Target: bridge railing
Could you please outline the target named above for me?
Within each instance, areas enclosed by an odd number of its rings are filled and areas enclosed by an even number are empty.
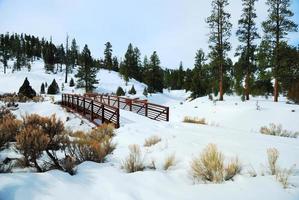
[[[119,114],[119,108],[111,106],[93,99],[86,96],[82,96],[73,94],[62,94],[62,100],[61,102],[62,106],[66,107],[69,109],[73,110],[73,111],[81,114],[95,124],[98,125],[101,123],[106,123],[104,122],[113,123],[117,129],[120,125],[119,122],[120,119]]]
[[[133,99],[111,95],[105,95],[93,93],[87,93],[83,96],[90,98],[107,105],[115,107],[121,109],[130,111],[149,118],[152,119],[160,121],[169,121],[169,107],[164,106],[156,104],[150,103],[146,100]]]

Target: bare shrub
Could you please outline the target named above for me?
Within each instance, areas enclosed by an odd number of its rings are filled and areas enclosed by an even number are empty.
[[[167,157],[166,158],[164,162],[163,169],[166,170],[167,170],[171,167],[175,165],[176,161],[175,155],[173,154]]]
[[[264,126],[260,128],[260,133],[262,134],[275,136],[286,137],[297,138],[299,134],[299,132],[294,132],[286,130],[283,129],[281,124],[277,125],[276,125],[272,123],[268,126],[270,127]]]
[[[205,125],[207,124],[205,120],[205,118],[201,118],[195,117],[185,116],[183,122],[186,123],[200,124]]]
[[[154,145],[160,142],[161,140],[162,139],[158,136],[154,135],[146,139],[144,145],[145,147],[149,147]]]
[[[131,173],[138,171],[143,171],[145,167],[144,164],[143,159],[139,145],[134,144],[129,146],[130,153],[127,158],[123,161],[123,170],[124,168],[126,172]]]
[[[257,173],[255,169],[250,165],[250,169],[248,171],[248,175],[249,173],[250,177],[256,177],[257,175]]]
[[[223,181],[224,173],[223,175],[224,167],[224,157],[222,153],[218,151],[217,147],[213,144],[209,144],[198,158],[193,159],[192,164],[191,162],[192,175],[195,180],[201,180],[205,182],[210,181],[208,182],[219,183]]]
[[[281,183],[284,189],[288,188],[290,184],[289,181],[290,176],[293,175],[294,171],[294,167],[292,167],[288,169],[278,170],[276,174],[276,180]]]
[[[273,148],[268,148],[270,149],[267,149],[268,162],[269,168],[271,175],[275,175],[277,173],[278,169],[277,162],[279,155],[279,153],[277,149]]]
[[[43,151],[46,150],[47,146],[49,142],[50,141],[48,136],[43,133],[40,129],[36,129],[36,128],[32,126],[28,126],[23,129],[16,137],[16,147],[24,156],[26,166],[32,166],[32,163],[40,173],[42,171],[41,167],[38,165],[37,160],[42,154]]]
[[[71,175],[75,175],[76,173],[76,161],[73,157],[69,156],[67,156],[63,159],[62,164],[63,169]]]
[[[7,114],[0,119],[0,149],[1,149],[9,142],[15,141],[15,137],[19,132],[21,128],[21,121],[16,119],[11,113]]]
[[[191,163],[191,173],[194,180],[199,181],[216,183],[220,183],[224,181],[230,180],[241,171],[241,165],[238,159],[237,158],[233,160],[226,166],[224,164],[224,155],[217,149],[216,145],[212,144],[209,144],[200,155],[199,157],[193,159]]]
[[[225,168],[225,174],[224,179],[225,181],[233,179],[233,177],[240,173],[242,168],[238,158],[236,157],[235,159],[231,160]]]
[[[114,130],[111,125],[103,125],[98,128],[93,130],[89,133],[85,133],[81,131],[76,132],[72,135],[74,136],[73,140],[68,143],[67,147],[67,151],[72,157],[76,158],[76,161],[80,163],[85,161],[104,162],[107,155],[113,152],[116,146],[112,141],[114,134],[115,136]]]

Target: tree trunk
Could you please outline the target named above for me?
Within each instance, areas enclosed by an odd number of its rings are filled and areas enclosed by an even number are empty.
[[[221,62],[220,67],[220,72],[218,73],[220,73],[219,88],[219,100],[222,101],[223,101],[223,67]]]
[[[249,100],[250,99],[249,94],[249,73],[247,70],[246,74],[245,83],[245,94],[246,100]]]
[[[274,88],[274,102],[278,102],[279,91],[278,90],[278,81],[279,80],[275,79]]]
[[[57,168],[57,169],[62,170],[64,169],[60,166],[60,165],[58,161],[49,151],[50,150],[46,150],[47,155],[48,155],[53,162]]]

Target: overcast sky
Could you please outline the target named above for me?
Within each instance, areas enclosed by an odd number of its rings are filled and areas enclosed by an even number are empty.
[[[75,37],[81,49],[86,42],[90,48],[94,57],[103,57],[104,45],[106,41],[110,41],[113,46],[113,53],[120,58],[123,56],[130,42],[141,50],[142,56],[149,55],[154,51],[158,51],[163,67],[176,68],[182,60],[185,67],[192,67],[196,50],[201,48],[208,52],[208,29],[205,19],[209,16],[211,8],[211,0],[149,0],[145,1],[137,0],[0,0],[0,32],[3,33],[7,32],[26,33],[48,38],[52,35],[53,40],[56,44],[65,42],[67,32],[71,38]],[[231,40],[234,50],[238,43],[235,33],[237,26],[237,22],[241,13],[241,0],[230,0],[230,5],[227,10],[232,13],[231,21],[233,24],[233,32]],[[267,16],[267,7],[264,0],[259,0],[257,7],[258,18],[257,23],[260,24]],[[293,0],[292,7],[295,14],[294,19],[299,24],[299,0]],[[289,35],[289,42],[295,45],[299,44],[299,33],[294,33]],[[233,51],[229,54],[233,56]]]

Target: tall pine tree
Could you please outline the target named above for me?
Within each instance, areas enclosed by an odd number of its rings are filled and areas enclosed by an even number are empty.
[[[272,71],[275,79],[274,86],[274,101],[276,102],[278,101],[279,91],[280,68],[282,57],[282,51],[281,44],[289,32],[297,31],[297,26],[290,18],[295,14],[290,10],[291,0],[267,0],[266,3],[269,6],[268,11],[269,15],[267,20],[262,23],[263,28],[267,38],[273,38],[272,42],[274,43],[273,58],[273,64]]]
[[[84,87],[86,92],[92,92],[92,90],[96,87],[93,85],[98,83],[98,80],[96,79],[97,67],[96,69],[93,65],[92,66],[93,62],[90,51],[87,45],[85,45],[80,57],[80,61],[81,65],[78,69],[76,76],[78,78],[77,83],[77,87],[79,88]]]
[[[219,90],[219,100],[222,101],[224,92],[223,90],[224,70],[226,52],[230,50],[231,46],[229,40],[231,33],[232,24],[229,21],[230,17],[229,13],[224,10],[229,5],[228,0],[212,0],[212,14],[207,19],[207,23],[209,24],[210,32],[210,37],[209,39],[211,52],[210,55],[211,59],[216,63],[219,79],[218,78]]]
[[[254,71],[254,67],[253,67],[255,59],[256,44],[255,46],[254,41],[254,40],[259,38],[255,21],[254,21],[257,17],[255,8],[255,4],[258,0],[242,0],[243,10],[242,9],[243,13],[242,12],[241,18],[238,22],[239,26],[239,28],[236,33],[236,36],[237,34],[239,40],[242,44],[239,45],[237,51],[237,55],[241,55],[243,61],[245,61],[241,63],[244,65],[245,77],[245,96],[246,100],[249,100],[250,88],[250,79]]]
[[[108,42],[105,44],[104,57],[104,67],[108,69],[109,71],[112,70],[113,66],[112,53],[112,46],[110,42]]]

